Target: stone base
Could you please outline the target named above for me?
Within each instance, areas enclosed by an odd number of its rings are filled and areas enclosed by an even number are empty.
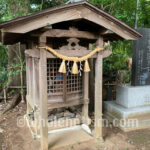
[[[122,85],[118,85],[116,91],[117,95],[116,96],[116,103],[124,107],[129,108],[145,106],[149,105],[150,107],[150,86],[138,86]]]
[[[104,104],[104,115],[108,120],[112,122],[114,126],[117,126],[121,128],[122,130],[126,131],[135,130],[133,129],[149,128],[150,126],[150,106],[145,106],[133,108],[126,108],[120,105],[116,104],[116,102],[114,101],[105,101]]]

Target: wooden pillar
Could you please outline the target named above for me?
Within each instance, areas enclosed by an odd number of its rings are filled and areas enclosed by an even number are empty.
[[[102,140],[102,64],[103,58],[101,54],[99,52],[98,54],[95,65],[95,127],[94,136],[97,138],[101,138]],[[99,37],[97,41],[97,47],[98,47],[102,48],[103,46],[103,38],[101,37]]]
[[[84,72],[84,82],[83,87],[84,85],[84,92],[83,90],[84,94],[84,103],[82,107],[82,123],[84,123],[88,125],[90,124],[90,120],[88,115],[88,111],[89,97],[89,73],[88,72]]]
[[[48,150],[48,129],[47,125],[48,117],[47,100],[47,62],[46,53],[45,49],[40,49],[40,58],[39,71],[39,75],[40,91],[40,117],[38,118],[42,119],[40,121],[41,124],[40,125],[41,146],[41,150]],[[46,42],[46,37],[39,37],[39,45],[41,46],[45,46]]]
[[[87,61],[89,61],[90,70],[91,70],[89,73],[89,107],[90,111],[94,111],[94,99],[95,89],[94,91],[95,87],[94,89],[95,83],[95,78],[94,73],[95,71],[94,66],[95,68],[94,63],[94,62],[93,58],[91,58]],[[89,44],[89,50],[92,50],[92,44]]]
[[[28,68],[29,70],[28,66],[29,68],[28,63],[28,57],[27,56],[25,57],[26,63],[26,83],[27,91],[27,95],[29,95],[29,84],[28,73]]]
[[[29,71],[28,73],[29,68],[27,67],[29,67],[28,60],[29,60],[27,56],[25,57],[26,63],[26,83],[27,91],[27,95],[25,96],[29,95],[29,79],[28,75]],[[27,113],[28,115],[30,110],[28,109],[30,109],[29,106],[28,100],[26,98],[27,108]]]

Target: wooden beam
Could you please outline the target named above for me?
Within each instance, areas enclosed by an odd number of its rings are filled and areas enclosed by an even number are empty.
[[[29,49],[25,51],[25,53],[26,57],[29,57],[40,58],[40,53],[39,49]]]
[[[41,150],[48,150],[48,125],[47,127],[48,120],[48,116],[47,99],[47,62],[46,53],[45,49],[40,49],[40,58],[39,73],[40,93],[40,118],[39,116],[40,120],[40,133],[41,139],[40,137],[41,143]],[[39,41],[40,46],[45,46],[46,42],[46,37],[41,37],[40,36]]]
[[[104,50],[104,52],[103,50],[101,54],[103,58],[105,58],[109,57],[112,53],[112,51],[110,50]]]
[[[81,57],[86,55],[90,53],[92,50],[57,50],[55,51],[63,55],[71,57],[72,56],[77,57]],[[25,52],[26,56],[31,57],[40,58],[40,53],[39,49],[36,49],[32,50],[26,50]],[[111,55],[113,53],[109,50],[106,50],[98,52],[104,57],[102,58],[105,58]],[[51,53],[47,51],[46,52],[46,57],[49,58],[57,58],[56,56]],[[95,54],[90,58],[97,58],[97,54]]]
[[[103,58],[101,54],[99,52],[96,60],[95,69],[95,125],[94,134],[96,138],[102,138],[102,64]],[[103,47],[103,39],[104,38],[100,37],[99,38],[97,41],[97,47]]]
[[[48,109],[51,109],[64,107],[68,107],[76,105],[84,104],[85,103],[89,103],[89,101],[85,101],[82,99],[74,99],[70,101],[65,102],[67,103],[61,102],[52,102],[48,101]]]
[[[37,33],[32,34],[31,36],[39,37],[39,36],[54,37],[66,37],[70,38],[68,37],[76,38],[80,38],[91,39],[96,40],[98,38],[97,34],[91,33],[93,32],[83,31],[78,31],[78,30],[74,28],[70,28],[69,30],[55,29],[51,29],[41,34]]]
[[[63,55],[71,57],[72,56],[77,57],[81,57],[86,55],[90,53],[92,50],[54,50],[57,52]],[[40,57],[40,53],[39,49],[35,49],[33,50],[26,50],[25,52],[26,56],[31,57],[39,58]],[[56,56],[51,53],[47,51],[46,50],[46,54],[47,58],[58,58]],[[91,57],[92,58],[96,58],[97,56],[97,54],[96,54]]]
[[[24,86],[8,86],[8,88],[15,89],[19,89],[23,88],[26,89],[28,87]]]
[[[16,26],[11,26],[7,27],[3,30],[4,32],[19,33],[26,33],[34,30],[37,29],[44,27],[48,25],[50,25],[61,22],[66,21],[72,20],[79,19],[81,18],[80,14],[81,12],[76,8],[70,8],[72,9],[67,9],[67,11],[65,10],[61,10],[54,13],[46,14],[48,15],[43,15],[41,16],[28,21],[19,23],[17,24],[14,25]]]

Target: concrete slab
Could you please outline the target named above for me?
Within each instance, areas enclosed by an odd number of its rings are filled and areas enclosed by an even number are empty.
[[[116,102],[114,101],[105,101],[104,104],[104,115],[108,120],[112,122],[114,126],[117,126],[121,128],[122,130],[127,131],[133,130],[136,129],[150,128],[150,106],[145,106],[133,108],[126,108],[120,105],[116,104]]]
[[[136,107],[145,106],[149,105],[150,107],[150,86],[139,86],[123,85],[119,85],[118,87],[117,85],[116,94],[117,92],[116,99],[116,103],[124,107],[129,108]]]
[[[68,147],[74,144],[85,142],[90,140],[94,140],[94,139],[91,135],[87,134],[84,130],[80,129],[75,129],[77,130],[71,130],[63,131],[55,133],[49,134],[49,150],[57,149],[68,145]]]
[[[116,113],[116,117],[119,118],[126,118],[137,117],[137,116],[145,114],[150,113],[150,106],[144,106],[133,108],[126,108],[122,106],[117,104],[116,101],[105,101],[104,103],[104,107],[105,111],[109,112],[115,116]]]

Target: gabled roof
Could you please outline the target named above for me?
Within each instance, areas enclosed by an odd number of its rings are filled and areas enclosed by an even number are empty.
[[[142,35],[127,25],[109,14],[98,8],[86,1],[82,1],[80,2],[74,3],[61,6],[48,9],[34,13],[33,14],[21,17],[4,22],[0,23],[0,26],[1,32],[12,33],[22,33],[24,34],[28,32],[32,31],[50,24],[54,24],[60,22],[78,19],[85,19],[105,28],[110,30],[114,33],[127,40],[135,40],[141,37]]]

